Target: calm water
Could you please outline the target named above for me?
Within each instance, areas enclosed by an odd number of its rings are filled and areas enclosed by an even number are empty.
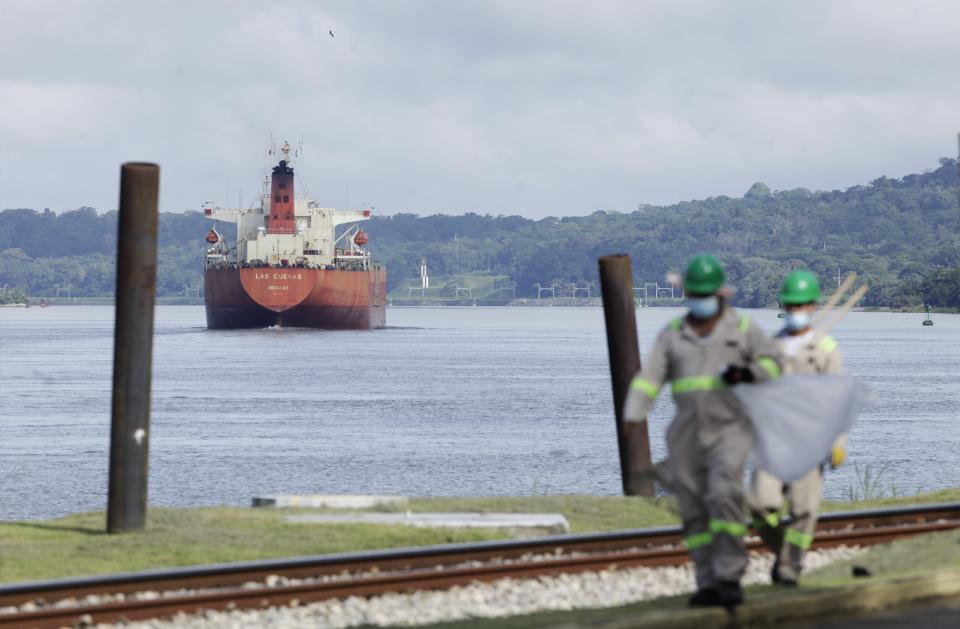
[[[470,495],[552,493],[618,494],[619,478],[602,312],[591,308],[390,309],[390,329],[366,332],[329,332],[304,330],[206,331],[202,307],[159,307],[156,319],[151,455],[150,502],[155,505],[247,505],[253,495],[272,493],[394,493],[414,495]],[[0,309],[0,519],[41,518],[105,508],[113,311],[111,307],[54,307],[46,309]],[[960,316],[937,315],[934,328],[922,328],[920,314],[854,313],[836,330],[848,371],[866,380],[879,403],[855,425],[850,444],[850,463],[826,478],[826,494],[841,499],[858,479],[852,462],[884,469],[883,485],[905,493],[958,485]],[[642,349],[648,349],[657,330],[680,309],[638,310]],[[665,396],[650,419],[655,459],[664,456],[664,432],[672,407]],[[773,311],[750,313],[771,332],[779,324]]]

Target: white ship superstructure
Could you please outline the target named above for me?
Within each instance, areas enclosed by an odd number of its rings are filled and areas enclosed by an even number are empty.
[[[293,183],[293,169],[289,166],[292,149],[286,141],[280,150],[284,158],[274,170],[273,181],[267,180],[257,206],[246,209],[227,209],[205,206],[204,213],[214,220],[237,224],[237,241],[232,247],[221,241],[213,242],[207,256],[207,266],[218,268],[233,266],[293,266],[309,268],[352,268],[365,269],[369,267],[369,253],[361,247],[367,242],[366,234],[359,228],[359,223],[371,219],[371,209],[350,210],[320,207],[313,199],[305,195],[295,194]],[[337,227],[348,224],[354,225],[337,236]]]

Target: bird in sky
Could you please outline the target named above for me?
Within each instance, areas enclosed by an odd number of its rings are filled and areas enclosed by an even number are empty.
[[[327,31],[329,32],[330,37],[334,38],[334,34],[332,30]]]

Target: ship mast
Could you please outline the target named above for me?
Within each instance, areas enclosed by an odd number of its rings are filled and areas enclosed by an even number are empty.
[[[287,161],[289,164],[291,161],[291,153],[293,157],[297,157],[299,151],[295,149],[285,140],[283,145],[280,150],[283,156],[283,160]]]

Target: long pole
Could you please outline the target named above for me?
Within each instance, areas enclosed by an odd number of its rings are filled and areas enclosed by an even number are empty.
[[[159,166],[146,163],[124,163],[121,169],[117,265],[114,361],[107,531],[113,533],[144,529],[146,515],[150,401],[153,328],[156,287],[159,177]]]
[[[607,338],[623,491],[625,495],[654,496],[648,428],[646,421],[627,423],[623,421],[623,409],[630,383],[640,366],[640,358],[635,316],[635,307],[630,256],[619,254],[599,258],[598,262]]]

